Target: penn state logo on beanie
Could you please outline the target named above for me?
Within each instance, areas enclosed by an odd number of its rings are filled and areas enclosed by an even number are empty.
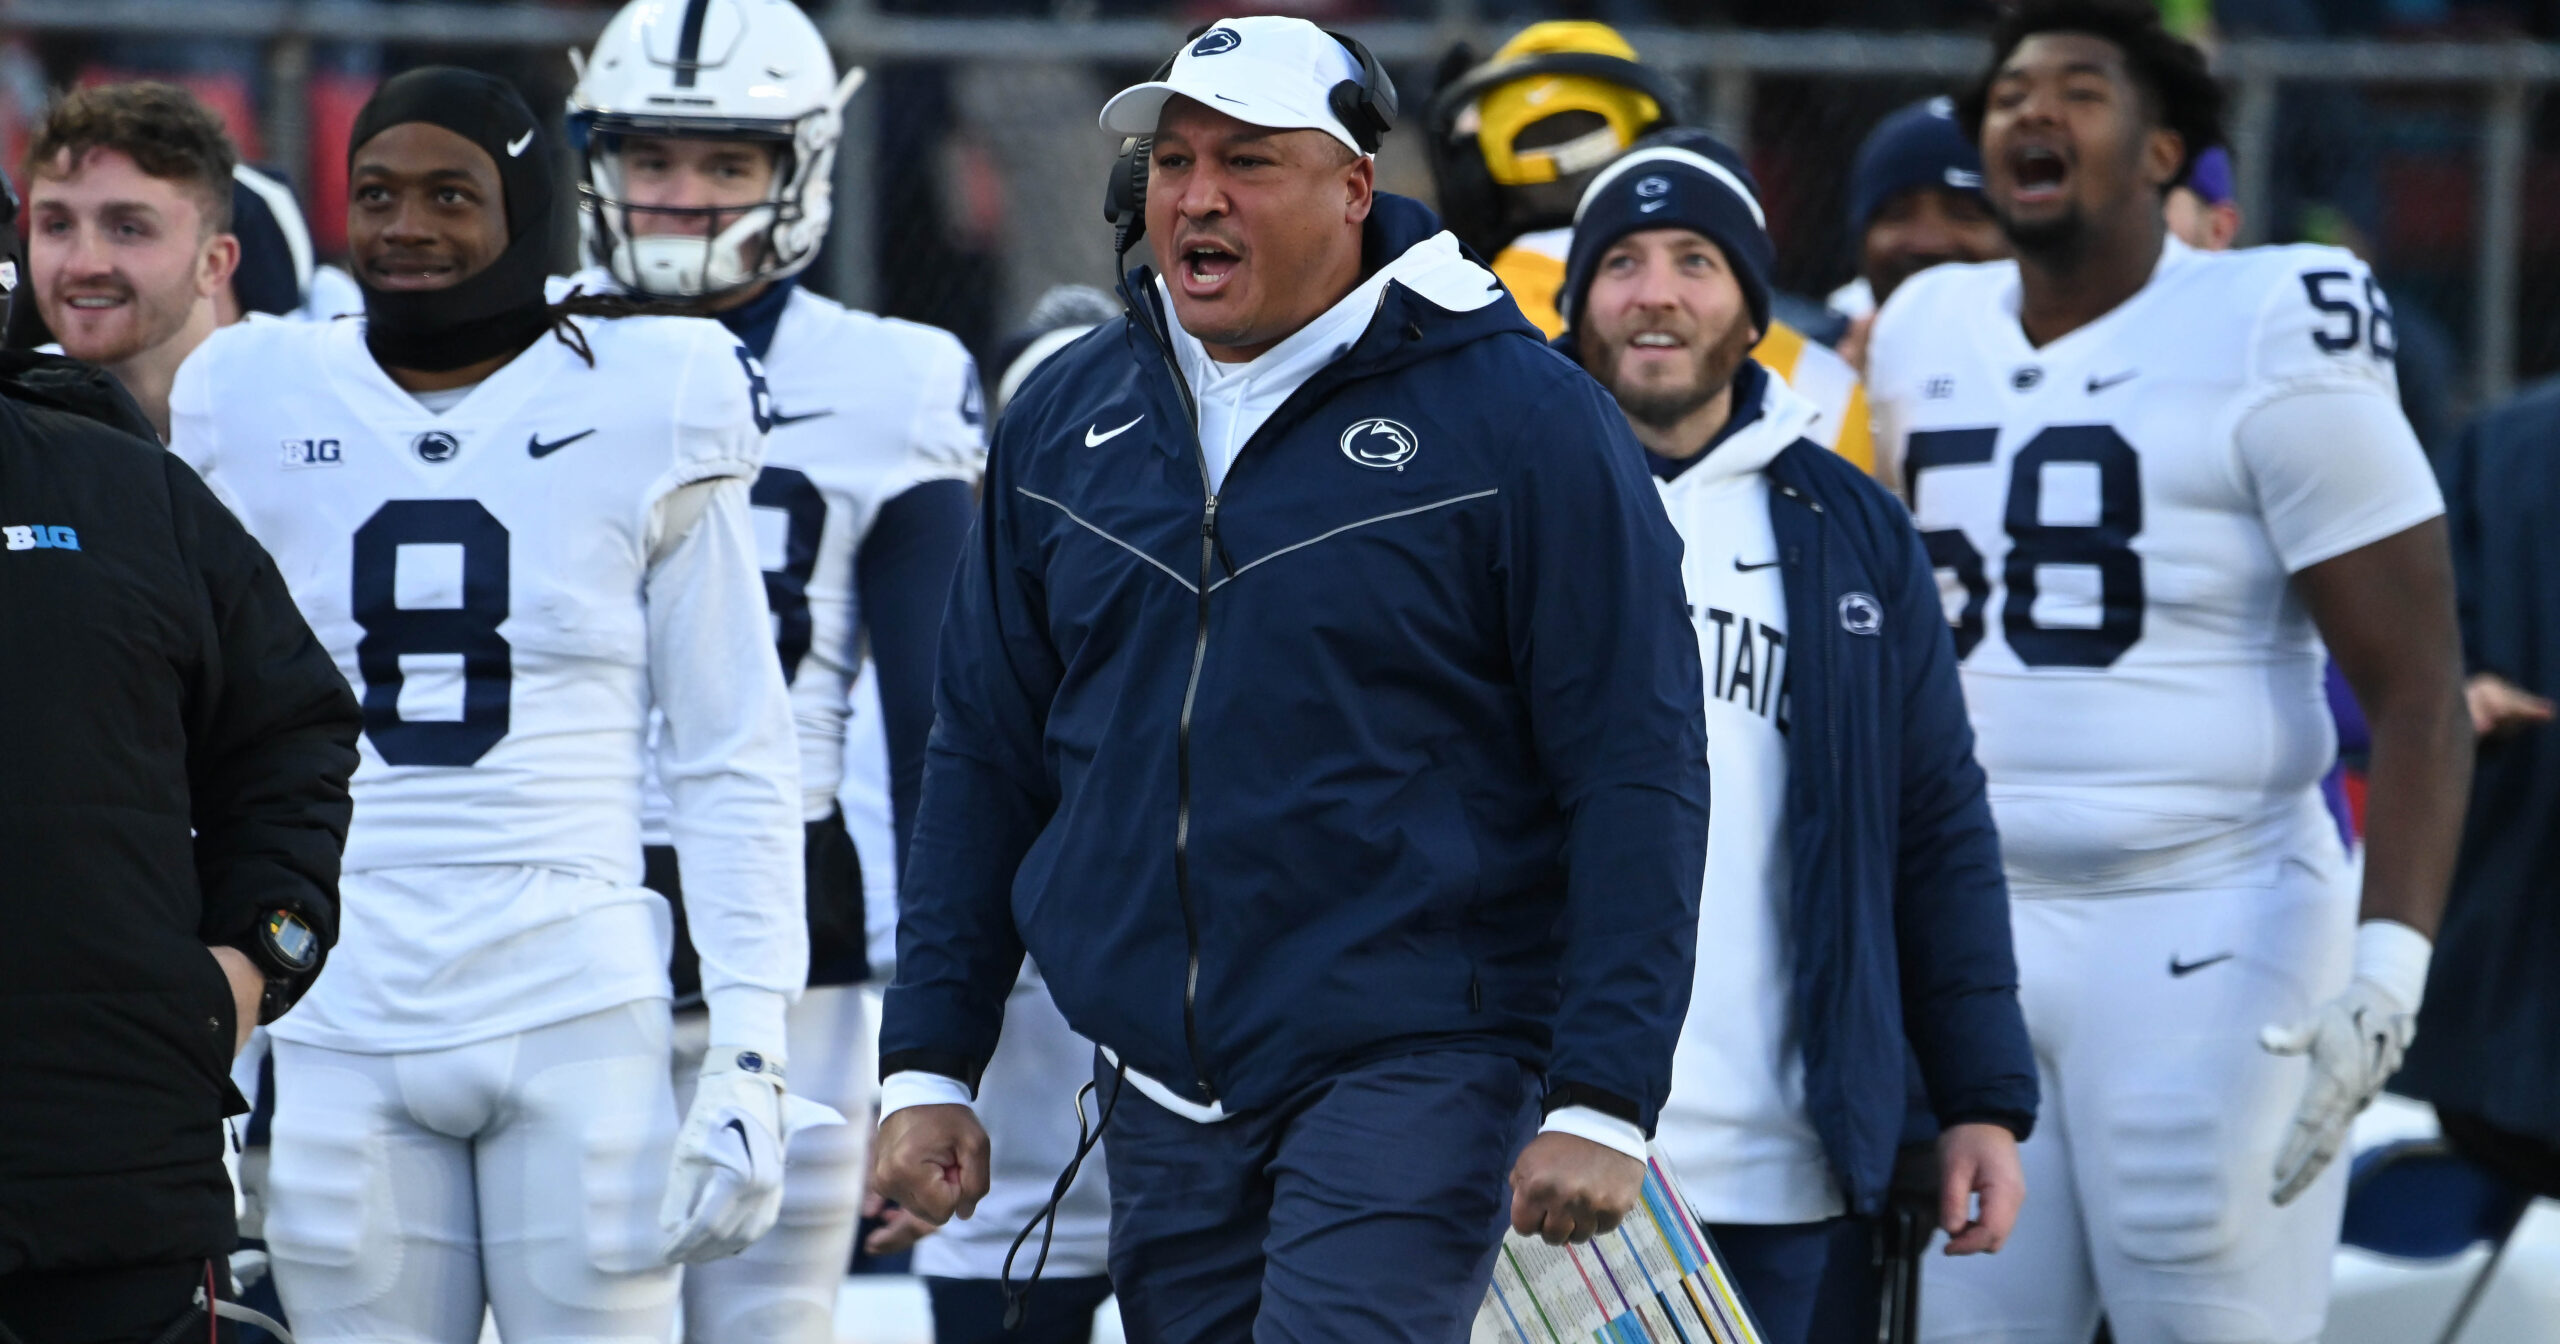
[[[1774,250],[1753,178],[1737,153],[1704,132],[1682,129],[1645,137],[1600,173],[1586,189],[1577,210],[1559,309],[1569,327],[1573,325],[1602,258],[1622,239],[1639,231],[1670,228],[1693,230],[1716,244],[1739,283],[1754,325],[1765,333],[1769,327]]]

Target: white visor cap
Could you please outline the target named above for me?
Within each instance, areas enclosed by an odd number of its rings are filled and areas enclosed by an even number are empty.
[[[1103,130],[1128,137],[1154,135],[1165,103],[1178,94],[1255,126],[1281,130],[1310,129],[1325,131],[1357,154],[1367,153],[1329,106],[1331,89],[1345,81],[1360,82],[1360,64],[1341,43],[1307,20],[1272,15],[1220,20],[1187,45],[1175,59],[1165,79],[1136,84],[1110,98],[1100,115]]]

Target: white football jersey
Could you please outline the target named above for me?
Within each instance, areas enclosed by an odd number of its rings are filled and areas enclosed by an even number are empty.
[[[859,312],[795,286],[762,362],[771,389],[773,413],[765,460],[751,493],[766,592],[798,732],[805,820],[823,819],[833,808],[844,759],[849,696],[860,664],[856,560],[881,506],[919,484],[939,480],[975,481],[983,468],[983,398],[973,361],[956,338],[936,328]],[[666,844],[664,795],[653,786],[647,814],[648,843]],[[591,290],[610,289],[610,279],[597,270],[575,278]]]
[[[759,368],[727,330],[702,319],[642,318],[582,322],[595,366],[548,334],[440,413],[391,382],[366,347],[360,319],[316,325],[256,318],[216,333],[184,364],[173,391],[173,449],[203,475],[272,554],[306,618],[362,701],[365,719],[344,868],[349,872],[466,865],[551,873],[576,882],[555,900],[466,898],[487,885],[454,881],[450,908],[372,913],[360,935],[350,910],[348,942],[380,949],[383,975],[416,957],[485,954],[544,924],[589,913],[605,891],[639,901],[644,732],[656,673],[721,706],[696,713],[687,769],[708,904],[719,908],[704,979],[795,992],[805,974],[805,930],[774,913],[800,904],[796,763],[782,688],[765,655],[744,500],[712,494],[697,524],[670,524],[662,505],[687,485],[754,479],[769,405]],[[424,984],[372,1017],[423,1023],[441,990]],[[663,945],[615,955],[665,993]],[[653,630],[653,601],[688,614]]]
[[[2401,531],[2443,511],[2430,469],[2397,406],[2390,310],[2365,266],[2345,251],[2309,245],[2202,254],[2171,240],[2146,287],[2103,317],[2037,349],[2019,325],[2020,282],[2015,262],[1934,267],[1904,284],[1880,313],[1870,347],[1870,385],[1889,479],[1901,480],[1938,572],[2012,881],[2022,893],[2145,888],[2217,880],[2270,858],[2259,838],[2296,826],[2336,747],[2321,687],[2323,649],[2290,574]]]
[[[174,399],[175,449],[217,487],[278,562],[304,614],[364,703],[365,718],[347,870],[459,862],[546,866],[637,883],[640,733],[649,699],[642,581],[656,504],[678,486],[719,477],[751,477],[761,464],[748,370],[735,337],[708,321],[645,318],[584,323],[598,368],[547,335],[440,416],[392,382],[366,349],[360,320],[307,325],[259,318],[215,334],[189,361]]]

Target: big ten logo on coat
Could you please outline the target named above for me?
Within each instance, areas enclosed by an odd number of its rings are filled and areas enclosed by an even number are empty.
[[[68,526],[46,525],[0,525],[0,540],[8,551],[51,549],[77,551],[81,549],[76,530]]]

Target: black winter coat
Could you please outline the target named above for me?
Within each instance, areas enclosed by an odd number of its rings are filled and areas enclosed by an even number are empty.
[[[264,910],[293,908],[331,942],[360,717],[344,680],[299,613],[270,558],[184,464],[158,447],[131,402],[105,373],[74,361],[0,351],[0,922],[0,1274],[130,1265],[223,1254],[236,1240],[221,1121],[244,1107],[228,1078],[236,1021],[229,984],[207,947],[244,936]]]

